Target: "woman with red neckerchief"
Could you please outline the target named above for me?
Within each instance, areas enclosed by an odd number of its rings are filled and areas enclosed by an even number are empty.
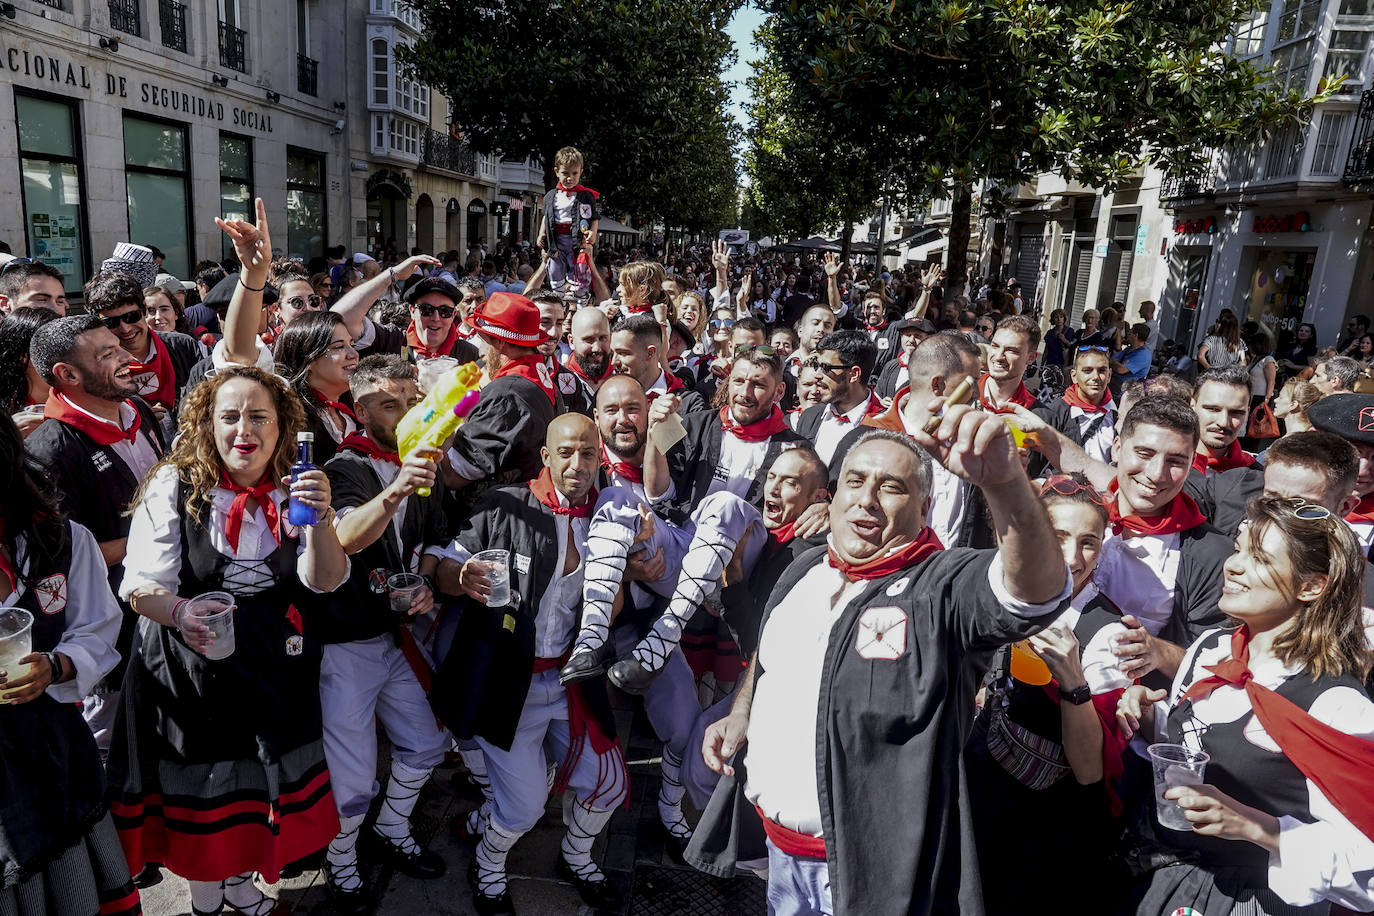
[[[1166,828],[1148,811],[1154,841],[1166,850],[1151,857],[1155,868],[1137,884],[1126,911],[1141,914],[1180,912],[1279,914],[1326,914],[1332,902],[1361,912],[1374,908],[1374,806],[1367,787],[1374,768],[1374,706],[1362,687],[1372,659],[1360,616],[1364,561],[1349,529],[1326,508],[1297,499],[1263,496],[1251,503],[1247,523],[1225,568],[1225,585],[1217,607],[1239,627],[1210,629],[1191,645],[1169,690],[1131,686],[1118,704],[1117,721],[1124,734],[1138,733],[1143,743],[1168,742],[1210,755],[1201,785],[1181,785],[1165,790],[1162,800],[1178,804],[1192,830]]]
[[[359,358],[343,318],[334,312],[308,312],[299,316],[284,328],[275,340],[273,356],[277,373],[287,380],[305,407],[308,428],[314,435],[314,462],[321,466],[335,454],[339,443],[360,429],[353,411],[349,383]]]

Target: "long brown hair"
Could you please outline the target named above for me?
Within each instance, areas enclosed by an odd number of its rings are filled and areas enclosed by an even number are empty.
[[[305,413],[299,398],[280,377],[254,367],[234,366],[221,370],[192,388],[186,396],[180,412],[177,438],[167,455],[149,471],[139,492],[130,505],[130,512],[142,501],[148,483],[165,464],[175,468],[179,479],[190,488],[184,509],[198,524],[203,523],[203,513],[209,505],[209,494],[220,482],[224,469],[215,444],[213,428],[213,408],[219,390],[232,379],[245,378],[259,383],[269,392],[274,405],[279,436],[268,471],[277,482],[286,476],[294,459],[296,434],[305,428]]]
[[[622,268],[620,273],[622,281],[644,291],[647,303],[651,305],[668,302],[668,298],[662,287],[667,276],[661,263],[651,261],[635,261]]]
[[[1247,513],[1248,524],[1241,536],[1247,538],[1252,556],[1263,557],[1260,544],[1265,533],[1272,529],[1281,535],[1292,570],[1292,581],[1286,584],[1295,594],[1303,584],[1324,575],[1328,584],[1315,600],[1301,604],[1288,625],[1273,641],[1274,654],[1286,665],[1299,666],[1313,677],[1351,675],[1363,680],[1371,667],[1371,649],[1365,635],[1362,610],[1363,588],[1366,562],[1349,525],[1333,514],[1307,519],[1300,511],[1319,508],[1284,496],[1262,496],[1252,500]]]

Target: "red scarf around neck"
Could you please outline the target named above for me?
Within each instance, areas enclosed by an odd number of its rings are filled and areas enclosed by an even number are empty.
[[[1243,451],[1237,439],[1232,441],[1222,456],[1218,457],[1211,454],[1210,450],[1205,454],[1195,453],[1192,467],[1205,475],[1209,471],[1222,472],[1236,468],[1253,466],[1256,462],[1255,457]]]
[[[1344,519],[1349,523],[1359,523],[1374,524],[1374,493],[1360,499],[1356,506]]]
[[[556,403],[556,394],[547,367],[538,353],[520,357],[508,363],[495,373],[492,380],[512,375],[524,378],[532,382],[542,390],[552,403]]]
[[[356,422],[356,416],[351,406],[341,401],[337,401],[331,400],[318,389],[312,388],[314,394],[321,404],[325,407],[334,409],[344,416],[348,417]]]
[[[384,451],[374,440],[360,432],[354,432],[343,439],[339,444],[338,448],[342,450],[346,449],[355,451],[370,458],[391,463],[398,466],[401,462],[398,453]]]
[[[600,196],[598,192],[581,184],[576,185],[570,188],[564,186],[561,181],[557,183],[557,190],[566,193],[573,194],[579,191],[585,191],[589,193],[596,199]]]
[[[602,449],[602,464],[610,473],[638,484],[643,484],[643,470],[642,465],[636,465],[620,460],[613,456],[603,444]]]
[[[1008,401],[994,405],[995,385],[990,375],[985,373],[978,381],[978,389],[984,409],[990,412],[1000,414],[1012,413],[1011,407],[1004,405],[1015,404],[1030,409],[1036,405],[1036,399],[1028,390],[1023,382],[1019,383],[1017,389]]]
[[[768,531],[768,539],[765,548],[766,555],[771,557],[795,539],[796,535],[795,527],[796,523],[795,518],[793,521]]]
[[[627,313],[631,315],[635,315],[647,313],[652,311],[652,305],[647,303],[636,305],[627,305],[626,308]]]
[[[158,381],[158,387],[156,391],[144,396],[145,400],[162,404],[169,409],[174,406],[177,392],[174,367],[165,344],[156,332],[149,330],[150,346],[150,360],[146,363],[134,360],[129,363],[130,374],[134,376],[142,375],[150,371],[154,372]]]
[[[1118,509],[1117,482],[1113,480],[1108,489],[1110,501],[1108,505],[1109,520],[1115,533],[1119,535],[1128,531],[1130,536],[1147,536],[1166,535],[1192,529],[1206,522],[1206,518],[1192,498],[1183,492],[1179,492],[1162,515],[1145,518],[1133,515],[1122,515]]]
[[[839,557],[832,547],[828,548],[828,563],[841,572],[849,582],[881,578],[912,566],[944,548],[934,531],[928,526],[923,529],[915,540],[896,550],[857,564],[848,563]]]
[[[591,489],[582,505],[576,506],[563,506],[559,500],[559,495],[554,486],[549,468],[544,467],[538,477],[528,482],[531,490],[541,503],[556,515],[564,515],[574,518],[590,518],[598,496],[595,486]]]
[[[588,383],[592,385],[598,384],[608,378],[613,374],[613,368],[608,358],[606,368],[600,377],[594,378],[587,374],[580,365],[574,355],[570,354],[564,361],[563,365],[571,372],[581,378]]]
[[[1078,408],[1088,414],[1104,413],[1114,404],[1110,391],[1104,392],[1104,397],[1100,405],[1095,405],[1082,396],[1078,389],[1077,385],[1071,385],[1062,396],[1065,403],[1072,407]]]
[[[278,506],[272,496],[277,484],[271,479],[270,474],[265,474],[258,484],[252,487],[243,487],[233,482],[226,473],[222,471],[219,486],[236,494],[226,520],[225,534],[232,550],[237,553],[242,526],[249,498],[255,499],[262,510],[270,531],[276,542],[280,544],[280,522]]]
[[[1374,798],[1370,796],[1368,775],[1374,771],[1374,742],[1342,732],[1318,720],[1308,712],[1273,690],[1255,682],[1248,665],[1251,634],[1247,626],[1243,625],[1232,634],[1231,658],[1213,666],[1203,666],[1213,674],[1193,684],[1184,694],[1189,700],[1204,697],[1220,686],[1233,685],[1244,689],[1260,724],[1278,745],[1281,751],[1308,779],[1312,781],[1341,813],[1368,838],[1374,839]]]
[[[686,389],[686,384],[674,373],[666,371],[662,373],[665,384],[665,391],[650,390],[646,391],[646,399],[650,404],[657,397],[664,393],[671,394]]]
[[[45,403],[44,418],[57,420],[83,433],[99,446],[110,446],[122,441],[135,442],[141,425],[141,413],[135,408],[133,421],[127,430],[121,430],[118,426],[97,418],[79,409],[54,389]],[[131,401],[124,401],[131,405]]]
[[[875,332],[880,332],[884,330],[888,327],[888,321],[884,319],[880,325],[867,325],[867,330]]]
[[[443,341],[437,347],[431,348],[421,342],[416,324],[413,320],[406,330],[406,346],[420,358],[427,359],[444,356],[449,356],[455,343],[460,339],[459,324],[456,318]]]
[[[787,428],[785,417],[779,406],[774,405],[771,413],[764,419],[747,425],[740,425],[734,422],[728,405],[721,408],[719,416],[722,431],[733,435],[745,442],[763,442]]]

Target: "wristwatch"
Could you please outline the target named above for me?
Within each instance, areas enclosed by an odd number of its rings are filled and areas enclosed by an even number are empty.
[[[1070,702],[1074,705],[1082,705],[1090,701],[1092,697],[1092,693],[1088,685],[1084,684],[1069,690],[1065,690],[1062,686],[1058,688],[1058,692],[1061,698]]]
[[[64,670],[60,659],[56,652],[49,652],[44,654],[51,668],[51,683],[58,684],[64,682]]]

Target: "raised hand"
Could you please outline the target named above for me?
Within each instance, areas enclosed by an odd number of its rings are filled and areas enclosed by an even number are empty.
[[[712,243],[712,264],[716,271],[718,281],[728,274],[730,255],[729,246],[723,241],[715,239]]]
[[[836,278],[843,266],[843,263],[837,254],[832,252],[826,252],[822,258],[823,267],[828,278]]]
[[[415,255],[398,264],[393,270],[397,279],[403,281],[407,279],[422,265],[439,266],[441,262],[432,256],[426,255]]]
[[[1007,483],[1024,473],[1018,452],[1007,425],[998,415],[975,410],[969,405],[958,405],[945,408],[940,424],[933,435],[917,430],[911,434],[913,439],[951,473],[977,486],[986,487]],[[944,399],[936,398],[928,404],[932,415],[940,409]]]
[[[256,198],[255,203],[256,224],[241,220],[227,220],[216,218],[215,222],[230,239],[234,247],[236,255],[244,269],[253,270],[257,269],[266,270],[271,261],[271,244],[265,207],[261,198]]]

